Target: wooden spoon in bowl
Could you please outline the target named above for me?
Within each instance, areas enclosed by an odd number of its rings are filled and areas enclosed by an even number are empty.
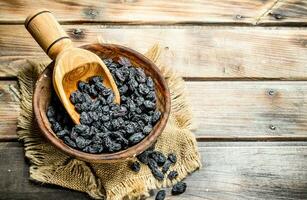
[[[53,86],[59,98],[70,116],[75,123],[79,125],[80,117],[79,113],[75,111],[74,106],[69,100],[71,93],[77,89],[77,84],[79,80],[85,81],[90,77],[98,75],[103,77],[103,82],[105,86],[113,91],[115,96],[114,101],[119,104],[120,102],[120,97],[118,89],[112,76],[108,69],[100,58],[95,54],[89,51],[79,48],[72,47],[72,42],[64,30],[60,26],[51,12],[45,9],[41,9],[29,15],[25,22],[25,26],[32,36],[51,59],[55,61],[53,72]]]

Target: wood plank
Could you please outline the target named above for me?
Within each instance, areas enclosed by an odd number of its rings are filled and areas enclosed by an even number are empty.
[[[7,143],[3,142],[0,145],[0,188],[0,192],[1,194],[0,199],[15,199],[13,200],[22,199],[31,199],[35,200],[48,199],[61,199],[64,197],[69,200],[78,199],[88,199],[87,195],[82,193],[59,187],[46,184],[42,184],[29,181],[29,171],[27,162],[25,162],[24,153],[23,149],[22,144],[15,142],[11,142]]]
[[[254,82],[238,81],[208,81],[206,82],[187,82],[187,87],[189,92],[189,96],[195,117],[198,123],[198,129],[196,135],[204,139],[215,138],[219,139],[223,138],[234,139],[248,139],[257,140],[257,138],[263,140],[280,139],[306,139],[307,121],[307,114],[306,93],[307,89],[306,82],[298,81],[293,82],[285,81],[258,81]]]
[[[307,85],[305,81],[258,81],[254,82],[248,81],[197,81],[193,82],[187,82],[188,95],[198,128],[195,132],[199,140],[307,140]],[[0,89],[3,95],[0,98],[0,140],[11,140],[16,138],[16,126],[19,107],[9,86],[13,82],[9,81],[0,81]]]
[[[15,138],[16,138],[17,120],[17,118],[19,114],[19,102],[17,97],[12,87],[16,87],[16,82],[14,81],[0,81],[0,136],[1,140],[9,140]]]
[[[208,79],[212,80],[227,79],[268,79],[307,80],[307,29],[301,28],[268,28],[263,27],[253,28],[249,27],[183,26],[113,26],[65,25],[65,29],[73,39],[76,45],[97,42],[99,38],[103,37],[106,41],[115,41],[141,52],[145,52],[149,48],[158,41],[164,50],[161,59],[162,62],[171,66],[185,77],[189,79]],[[12,25],[8,26],[0,25],[0,77],[14,77],[21,66],[21,59],[30,59],[42,57],[48,59],[23,26],[19,25]]]
[[[253,23],[255,19],[259,16],[274,4],[275,0],[256,0],[252,1],[244,0],[218,0],[214,1],[208,0],[195,0],[173,1],[157,0],[153,1],[147,0],[128,0],[114,1],[110,0],[104,1],[99,1],[79,0],[78,2],[71,0],[60,1],[42,0],[36,4],[29,0],[20,1],[4,0],[0,1],[0,23],[22,23],[30,11],[43,7],[47,8],[53,12],[61,22],[94,22],[136,24],[167,24],[190,23]]]
[[[281,25],[293,24],[294,25],[305,25],[307,21],[307,0],[290,0],[282,1],[280,0],[275,3],[275,5],[260,19],[259,24],[273,25],[272,24],[276,25],[280,24]]]
[[[307,142],[285,142],[232,142],[207,142],[205,143],[199,143],[199,148],[202,158],[203,168],[190,176],[185,180],[188,186],[186,193],[168,199],[187,199],[191,200],[208,199],[212,200],[227,199],[245,200],[264,199],[292,200],[303,199],[307,199],[307,156]],[[1,176],[0,187],[1,199],[53,199],[57,198],[74,199],[86,199],[86,195],[64,189],[51,187],[46,185],[35,185],[28,181],[28,166],[24,160],[24,155],[22,147],[19,143],[12,142],[10,143],[0,143],[0,178]]]

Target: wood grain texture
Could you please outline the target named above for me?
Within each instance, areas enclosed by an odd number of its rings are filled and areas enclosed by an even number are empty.
[[[259,20],[259,24],[276,25],[306,25],[307,19],[307,0],[285,0],[287,1],[278,0],[271,9],[269,9],[267,13]]]
[[[197,81],[193,82],[187,82],[186,86],[189,94],[188,97],[191,103],[198,129],[195,132],[199,140],[307,140],[307,99],[307,85],[305,81],[257,81],[253,82],[249,81],[208,81],[200,82]],[[3,135],[11,135],[11,137],[16,137],[16,119],[18,115],[18,104],[13,95],[9,90],[9,85],[12,82],[2,81],[0,85],[3,91],[4,96],[1,97],[0,108],[0,139],[5,140]]]
[[[81,25],[79,26],[68,25],[63,26],[72,38],[76,46],[88,43],[93,43],[99,41],[103,38],[107,41],[114,41],[143,53],[154,44],[158,41],[163,48],[161,60],[164,63],[171,66],[185,77],[191,79],[270,79],[307,80],[307,29],[297,28],[232,27],[176,26],[161,26],[157,27],[151,26],[95,26]],[[0,25],[0,77],[14,77],[20,68],[21,59],[31,58],[33,59],[42,57],[47,60],[47,57],[27,32],[23,26],[19,25],[12,25],[8,26]]]
[[[188,186],[186,193],[182,195],[174,197],[169,197],[169,199],[182,199],[197,200],[204,199],[217,200],[221,199],[230,200],[234,199],[239,200],[271,199],[288,200],[307,199],[307,164],[306,160],[307,150],[307,142],[302,142],[282,143],[242,142],[230,143],[217,142],[215,143],[199,143],[199,148],[202,158],[203,168],[190,176],[185,180]],[[87,199],[86,195],[57,187],[53,187],[46,185],[35,185],[29,181],[28,166],[24,160],[24,153],[21,144],[12,142],[10,143],[0,143],[0,175],[1,179],[0,184],[0,199],[44,199],[48,200],[57,198],[62,199]]]
[[[307,89],[306,82],[268,81],[262,82],[230,81],[218,82],[209,81],[207,82],[188,82],[187,87],[189,91],[189,95],[194,114],[199,126],[198,125],[197,135],[204,138],[241,138],[258,137],[259,139],[290,138],[297,138],[302,137],[306,139],[307,123],[307,106],[305,98]]]
[[[19,114],[19,102],[14,89],[12,87],[16,87],[16,82],[12,81],[0,81],[0,138],[3,140],[8,140],[13,138],[16,137],[17,122],[17,118]]]
[[[60,1],[42,0],[38,3],[34,3],[30,0],[19,1],[17,0],[2,0],[0,3],[0,23],[22,23],[30,11],[43,7],[47,8],[55,14],[61,22],[98,22],[134,24],[160,24],[205,23],[253,23],[255,19],[268,9],[276,1],[272,0],[255,0],[251,1],[245,0],[218,0],[214,1],[208,0],[186,0],[182,1],[162,0],[118,0],[114,1],[110,0],[104,1],[94,0],[96,1],[82,0],[78,1],[70,0]]]

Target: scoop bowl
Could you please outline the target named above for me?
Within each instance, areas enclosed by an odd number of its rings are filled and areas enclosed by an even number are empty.
[[[129,59],[133,66],[142,68],[147,76],[149,76],[153,79],[155,86],[155,90],[157,98],[157,107],[161,112],[162,114],[160,119],[154,127],[150,134],[139,143],[124,150],[118,152],[112,153],[92,154],[83,152],[72,148],[67,145],[60,139],[56,135],[52,130],[46,114],[51,98],[50,94],[52,89],[52,77],[54,62],[53,62],[42,72],[37,81],[35,87],[33,99],[33,107],[36,120],[43,136],[57,148],[68,155],[86,161],[100,163],[104,163],[120,161],[130,159],[141,153],[154,144],[163,131],[166,125],[170,112],[170,93],[166,82],[160,71],[153,62],[152,62],[143,55],[129,48],[123,46],[112,44],[91,44],[80,47],[94,53],[102,59],[110,58],[116,60],[120,57],[125,57]]]

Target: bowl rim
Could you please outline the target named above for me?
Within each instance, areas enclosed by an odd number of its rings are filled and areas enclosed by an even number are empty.
[[[54,132],[51,129],[50,124],[48,127],[44,122],[44,116],[42,116],[43,112],[40,111],[39,106],[39,101],[40,97],[39,90],[39,84],[43,78],[46,78],[45,74],[46,74],[48,70],[52,70],[54,64],[54,60],[49,64],[39,76],[35,85],[33,96],[33,100],[32,100],[35,118],[40,129],[41,134],[50,142],[57,148],[68,155],[78,158],[85,161],[98,162],[102,163],[105,162],[110,162],[121,161],[126,159],[130,159],[141,153],[155,143],[158,137],[160,136],[164,129],[168,120],[170,114],[171,104],[170,93],[169,88],[165,80],[157,66],[150,60],[142,54],[134,50],[124,46],[116,44],[102,44],[96,43],[94,44],[90,44],[84,45],[79,48],[81,48],[89,50],[89,48],[94,48],[98,49],[102,47],[107,48],[118,48],[122,52],[128,52],[132,54],[139,60],[144,63],[148,64],[157,76],[155,77],[162,87],[164,91],[164,95],[165,103],[164,107],[165,111],[163,113],[162,117],[159,121],[154,127],[150,134],[145,137],[142,141],[137,144],[126,149],[118,152],[112,153],[92,154],[80,151],[71,147],[67,145],[60,139],[56,137]],[[52,76],[51,79],[52,82]]]

